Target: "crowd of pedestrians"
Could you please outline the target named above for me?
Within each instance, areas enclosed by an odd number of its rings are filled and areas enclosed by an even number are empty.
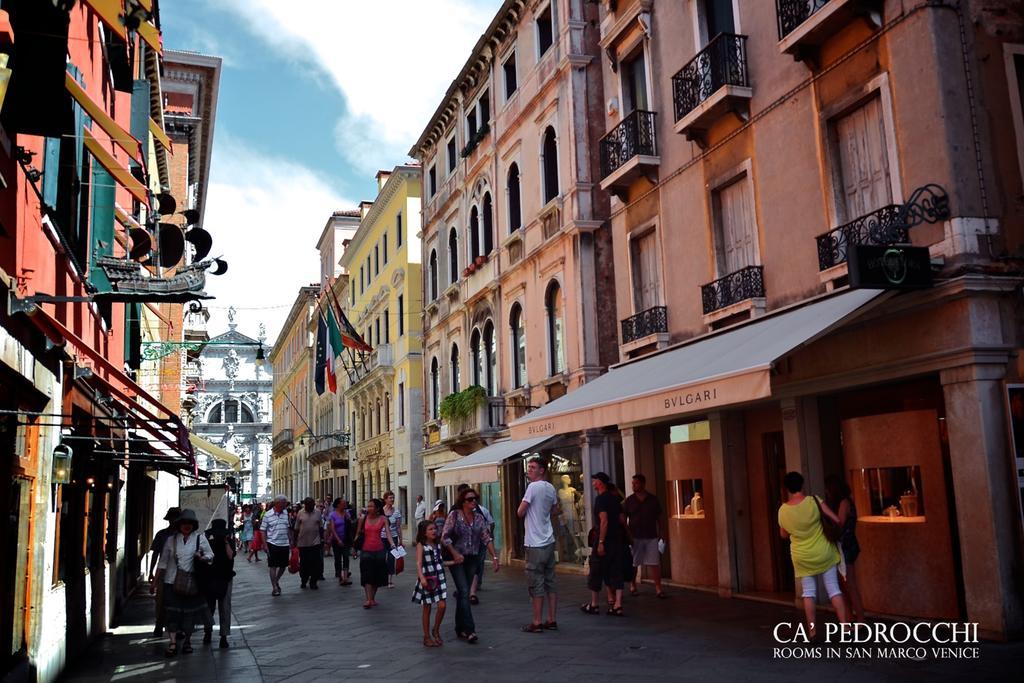
[[[169,524],[154,537],[149,573],[156,600],[156,634],[168,633],[167,656],[192,652],[191,638],[198,625],[204,626],[204,643],[211,642],[215,616],[220,624],[220,647],[229,647],[232,580],[235,553],[244,553],[248,562],[259,562],[261,550],[266,556],[272,596],[282,595],[281,580],[286,570],[299,574],[301,589],[317,590],[324,579],[325,556],[333,558],[335,578],[341,587],[351,586],[350,560],[358,558],[364,610],[376,607],[379,588],[394,588],[395,576],[404,570],[406,553],[402,536],[403,515],[391,490],[379,498],[371,498],[358,516],[343,498],[307,499],[292,507],[284,495],[276,495],[269,510],[263,505],[243,505],[231,519],[214,519],[209,529],[202,533],[194,511],[171,508],[164,518]],[[441,627],[447,610],[449,574],[456,603],[454,623],[456,637],[472,645],[479,641],[473,610],[489,559],[495,573],[501,566],[494,542],[494,520],[474,488],[462,484],[450,511],[440,499],[429,510],[421,495],[415,503],[415,581],[412,601],[422,606],[423,646],[443,646]],[[860,551],[855,532],[857,513],[847,485],[840,477],[829,477],[825,499],[803,494],[803,475],[791,471],[783,480],[787,495],[777,514],[780,534],[790,541],[792,559],[810,635],[814,637],[818,580],[822,581],[840,622],[863,619],[863,606],[856,580],[855,564]],[[603,471],[591,477],[594,492],[593,525],[589,533],[589,567],[586,582],[591,598],[579,607],[587,615],[601,614],[600,598],[605,594],[607,616],[624,617],[623,596],[626,587],[637,596],[645,571],[658,598],[666,598],[660,572],[661,558],[666,549],[660,500],[647,490],[644,474],[634,474],[628,498]],[[557,630],[556,521],[562,510],[543,458],[532,458],[525,467],[528,484],[516,511],[524,525],[525,572],[532,619],[520,628],[529,634]]]

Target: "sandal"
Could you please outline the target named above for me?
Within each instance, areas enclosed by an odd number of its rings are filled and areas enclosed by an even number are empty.
[[[530,623],[522,626],[521,631],[528,633],[541,633],[545,630],[545,626],[541,624]]]
[[[547,630],[558,630],[557,621],[547,621],[543,623],[543,628]]]
[[[473,605],[478,605],[480,601],[476,595],[471,595],[469,599],[470,603]]]
[[[177,649],[177,645],[169,645],[165,650],[165,656],[169,658],[175,657],[178,651]]]
[[[639,590],[635,588],[631,588],[630,591],[630,595],[635,597],[640,595],[639,594]]]
[[[623,609],[622,607],[610,607],[606,613],[609,616],[615,616],[620,617],[624,616]]]
[[[466,636],[466,639],[468,643],[472,644],[476,644],[478,641],[478,637],[475,633],[471,633]]]
[[[669,596],[664,592],[658,592],[657,594],[656,592],[656,597],[660,599],[667,599]]]
[[[443,646],[443,640],[440,634],[439,628],[435,628],[432,632],[432,636],[435,642],[439,646]]]
[[[599,607],[590,603],[584,603],[580,608],[583,612],[588,614],[595,615],[600,613]]]
[[[437,643],[431,638],[426,635],[423,639],[423,643],[424,647],[438,647]]]

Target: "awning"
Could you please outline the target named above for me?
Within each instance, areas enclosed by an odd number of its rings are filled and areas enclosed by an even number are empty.
[[[626,426],[766,398],[771,395],[770,369],[775,361],[846,321],[883,292],[876,290],[853,290],[799,307],[766,316],[739,327],[712,334],[655,355],[615,367],[605,374],[509,425],[511,436],[518,439],[550,436],[606,426]]]
[[[189,440],[195,448],[207,454],[237,472],[241,470],[240,458],[236,455],[194,434],[190,433]]]
[[[67,90],[97,125],[117,144],[128,153],[130,157],[139,163],[143,163],[142,143],[122,127],[98,104],[91,99],[85,91],[70,74],[66,74],[65,85]]]
[[[119,164],[113,156],[107,151],[102,146],[87,129],[83,129],[84,141],[86,147],[96,160],[124,187],[137,199],[142,203],[148,205],[148,196],[146,188],[140,181],[133,176],[129,170]]]
[[[89,5],[103,22],[110,29],[123,40],[127,40],[127,30],[121,18],[124,12],[123,0],[85,0],[85,4]]]
[[[435,470],[434,486],[448,486],[463,483],[476,484],[494,482],[498,480],[498,467],[504,461],[510,458],[530,451],[543,442],[549,440],[550,436],[513,440],[504,440],[495,442],[469,455]]]
[[[169,153],[173,153],[171,141],[159,123],[150,117],[149,122],[149,130],[160,145]]]
[[[77,352],[89,359],[95,366],[91,380],[100,384],[125,407],[136,428],[147,433],[154,451],[161,455],[180,457],[183,466],[187,465],[195,473],[196,465],[193,449],[188,437],[187,429],[176,414],[147,392],[102,355],[62,324],[41,309],[37,309],[29,318],[44,333],[52,339],[65,341],[71,344]],[[136,397],[146,401],[154,410],[142,404]],[[106,378],[101,374],[101,370],[106,373]],[[154,411],[165,416],[161,418]]]
[[[158,54],[162,54],[162,41],[160,32],[154,25],[146,21],[142,21],[137,30],[138,35]]]

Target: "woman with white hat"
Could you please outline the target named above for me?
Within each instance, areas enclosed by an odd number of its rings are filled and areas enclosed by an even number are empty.
[[[185,636],[181,651],[185,654],[192,653],[191,636],[197,622],[205,623],[207,611],[206,598],[199,588],[196,572],[202,564],[209,565],[213,560],[213,551],[204,535],[198,532],[199,524],[195,512],[185,508],[175,522],[176,532],[164,545],[157,568],[157,580],[164,583],[166,626],[170,642],[165,652],[168,657],[177,655],[177,636],[179,632]]]

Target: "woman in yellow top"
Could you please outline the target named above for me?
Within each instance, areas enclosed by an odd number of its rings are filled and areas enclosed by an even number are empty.
[[[805,496],[802,491],[805,478],[798,472],[788,472],[784,479],[784,485],[788,493],[788,500],[779,507],[778,518],[781,536],[791,540],[791,555],[796,577],[801,581],[804,607],[809,637],[815,637],[815,607],[817,595],[817,577],[822,576],[830,600],[841,624],[847,622],[846,607],[839,584],[838,569],[840,558],[838,547],[824,536],[819,509],[814,497]],[[820,500],[820,511],[838,524],[838,517]]]

